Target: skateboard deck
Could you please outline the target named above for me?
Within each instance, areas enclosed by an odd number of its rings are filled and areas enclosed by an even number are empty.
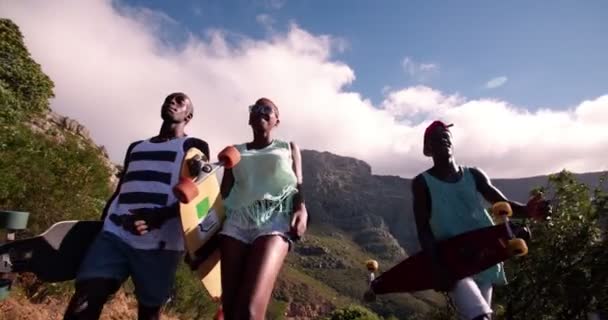
[[[440,259],[443,261],[445,267],[450,270],[455,281],[474,275],[512,257],[527,254],[527,247],[525,241],[514,236],[528,233],[526,229],[520,226],[515,226],[505,217],[504,223],[471,231],[437,242]],[[401,292],[411,292],[431,289],[435,290],[432,271],[431,258],[425,251],[421,251],[391,268],[377,277],[370,275],[370,289],[375,294],[381,294]],[[368,261],[368,269],[373,272],[377,267],[377,263],[372,267]],[[511,215],[510,208],[502,203],[502,207],[507,209]]]
[[[30,272],[36,275],[42,282],[60,282],[74,279],[81,263],[84,258],[89,247],[103,226],[103,221],[63,221],[54,224],[43,233],[35,237],[9,242],[0,246],[0,273],[15,273]]]
[[[218,234],[225,216],[225,211],[220,193],[220,179],[219,172],[222,167],[230,168],[240,161],[240,155],[234,147],[227,147],[218,156],[220,161],[216,163],[209,163],[203,153],[195,148],[189,149],[184,157],[180,177],[180,182],[174,190],[180,202],[180,219],[187,252],[191,267],[195,268],[196,275],[213,300],[219,301],[222,293],[221,284],[221,270]],[[191,161],[199,161],[203,163],[199,172],[192,172],[190,165]]]

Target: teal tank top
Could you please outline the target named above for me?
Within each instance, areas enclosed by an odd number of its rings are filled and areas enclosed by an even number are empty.
[[[276,214],[290,215],[293,210],[293,195],[297,193],[297,180],[292,166],[293,162],[291,144],[288,142],[275,139],[272,143],[263,149],[253,150],[248,150],[245,143],[235,146],[241,154],[241,160],[232,170],[234,178],[234,184],[228,196],[224,201],[227,216],[232,216],[238,219],[244,219],[254,223],[259,226],[265,223]]]
[[[448,182],[442,181],[427,172],[422,173],[429,190],[431,198],[431,216],[430,223],[433,234],[437,240],[443,240],[473,230],[494,225],[493,221],[483,204],[481,195],[478,193],[473,175],[468,167],[461,167],[463,174],[460,180],[456,182]],[[481,284],[506,284],[507,282],[503,263],[500,263],[483,271],[473,277],[475,281]]]

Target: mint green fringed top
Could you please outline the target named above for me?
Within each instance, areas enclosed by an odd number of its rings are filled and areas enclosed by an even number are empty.
[[[494,222],[482,203],[482,199],[477,190],[474,177],[469,168],[462,167],[463,175],[459,181],[454,183],[441,181],[427,172],[423,172],[423,176],[429,189],[431,197],[431,216],[430,223],[432,231],[437,240],[441,240],[455,236],[476,229],[494,225]],[[476,282],[482,284],[506,284],[507,282],[503,264],[500,263],[479,273],[473,277]]]
[[[234,178],[234,183],[231,191],[224,202],[227,216],[232,216],[239,219],[244,219],[254,223],[259,226],[265,223],[276,214],[291,215],[293,210],[292,205],[293,195],[297,193],[297,179],[292,167],[292,152],[290,143],[275,139],[272,143],[263,149],[253,150],[248,150],[245,144],[235,145],[241,154],[241,160],[232,170]]]

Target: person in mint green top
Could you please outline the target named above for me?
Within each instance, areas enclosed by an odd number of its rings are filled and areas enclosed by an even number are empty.
[[[449,129],[452,125],[447,125],[440,121],[434,121],[425,130],[423,154],[433,159],[433,167],[415,177],[412,183],[414,213],[418,232],[418,236],[422,249],[429,253],[433,261],[433,272],[437,290],[447,292],[462,318],[469,320],[479,320],[490,319],[493,312],[491,308],[492,290],[494,285],[505,285],[507,281],[502,263],[489,268],[471,277],[454,282],[450,281],[450,270],[445,267],[439,257],[436,247],[436,241],[443,240],[469,231],[494,225],[493,221],[483,204],[483,199],[492,204],[501,201],[508,201],[512,207],[514,217],[536,217],[549,215],[551,208],[546,200],[537,201],[529,206],[508,199],[494,186],[484,172],[478,168],[460,166],[456,164],[453,154],[452,135]]]
[[[300,150],[295,143],[276,139],[272,136],[273,129],[279,125],[279,110],[273,102],[266,98],[260,98],[249,110],[249,124],[253,131],[253,141],[234,146],[241,152],[241,160],[234,168],[225,170],[221,186],[221,191],[226,209],[226,219],[220,232],[221,237],[220,248],[222,259],[221,267],[223,296],[222,301],[225,320],[242,319],[264,319],[277,276],[294,241],[300,239],[306,231],[308,216],[302,194],[302,175]]]

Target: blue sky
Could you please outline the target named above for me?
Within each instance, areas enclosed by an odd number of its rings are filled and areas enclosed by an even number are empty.
[[[285,31],[292,21],[313,34],[326,34],[346,40],[346,51],[334,53],[334,59],[347,63],[355,71],[356,79],[349,88],[378,104],[383,98],[382,89],[387,86],[397,88],[420,84],[428,85],[449,94],[457,93],[470,99],[484,97],[497,98],[533,110],[539,107],[567,108],[604,93],[608,87],[608,18],[608,2],[599,0],[589,1],[371,1],[354,0],[316,1],[264,0],[242,1],[121,1],[129,5],[146,7],[164,12],[180,24],[172,30],[179,37],[185,30],[201,35],[208,29],[218,29],[259,39],[270,36],[267,30],[255,17],[266,15],[272,19],[274,31]],[[435,65],[434,71],[427,74],[411,74],[402,66],[406,56],[416,64]],[[490,89],[485,87],[488,80],[504,76],[507,80],[502,86]]]
[[[411,177],[432,164],[421,152],[424,128],[437,118],[452,123],[457,159],[464,165],[481,167],[492,177],[517,177],[551,173],[564,169],[581,172],[608,170],[608,58],[608,18],[608,1],[371,1],[351,0],[316,1],[266,0],[234,1],[54,0],[0,1],[0,16],[14,20],[23,32],[26,46],[55,84],[55,97],[51,102],[52,110],[84,123],[97,143],[106,146],[112,161],[120,162],[129,143],[158,133],[158,106],[167,94],[174,91],[188,92],[196,107],[195,118],[189,126],[189,134],[206,139],[214,150],[251,139],[245,108],[261,96],[271,97],[280,107],[282,120],[276,134],[279,138],[297,142],[302,149],[312,149],[360,159],[370,164],[374,173]]]

